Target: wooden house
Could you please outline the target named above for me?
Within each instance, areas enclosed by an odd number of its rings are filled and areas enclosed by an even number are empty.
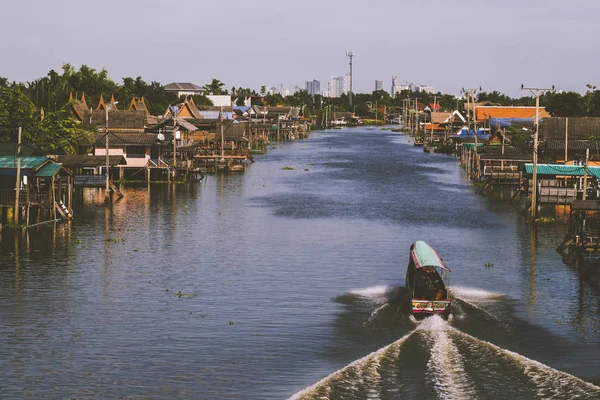
[[[195,119],[199,119],[203,118],[200,113],[197,107],[192,98],[186,98],[183,102],[176,105],[175,106],[171,105],[168,106],[167,109],[163,115],[163,118],[168,118],[177,117],[187,119],[191,118]]]
[[[30,225],[51,219],[55,220],[58,214],[65,219],[70,219],[72,215],[71,202],[71,196],[73,185],[71,172],[58,163],[45,156],[23,156],[19,158],[14,156],[0,156],[0,205],[3,223],[11,223],[16,212],[19,224]],[[20,181],[18,193],[18,207],[15,211],[17,196],[16,179],[18,163],[20,167]]]
[[[589,149],[589,154],[588,165],[600,165],[600,145],[594,141],[577,139],[567,140],[548,139],[541,142],[539,146],[540,157],[542,161],[546,162],[576,165],[582,165],[585,163],[586,153]]]
[[[107,112],[104,110],[87,110],[84,114],[84,122],[88,124],[96,126],[99,133],[104,133],[106,128],[107,118],[108,113],[108,131],[117,134],[142,134],[145,132],[146,124],[146,112],[141,110],[110,110]]]

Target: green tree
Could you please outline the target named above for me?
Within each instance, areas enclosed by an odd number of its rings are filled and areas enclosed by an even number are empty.
[[[219,80],[215,78],[212,78],[211,82],[203,87],[206,92],[213,95],[217,95],[226,94],[227,92],[228,91],[222,89],[225,85],[225,84]]]
[[[586,115],[586,109],[583,98],[579,93],[573,92],[565,92],[561,93],[546,93],[541,100],[541,102],[545,107],[547,111],[551,113],[552,116],[559,117],[580,117]]]

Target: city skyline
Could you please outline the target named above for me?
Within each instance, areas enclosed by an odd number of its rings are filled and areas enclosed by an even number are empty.
[[[548,86],[555,85],[557,89],[584,92],[586,84],[598,85],[594,39],[597,31],[595,17],[600,12],[600,4],[581,0],[565,3],[554,0],[524,3],[513,0],[497,3],[483,3],[470,0],[460,4],[437,1],[426,3],[403,4],[397,13],[388,11],[398,9],[397,3],[385,0],[372,4],[352,0],[342,9],[333,4],[307,0],[302,7],[259,0],[251,4],[235,0],[227,8],[237,10],[229,16],[226,24],[218,18],[203,19],[202,33],[192,24],[175,24],[178,34],[173,36],[173,24],[164,24],[164,4],[156,0],[149,0],[142,9],[129,3],[106,0],[105,6],[91,10],[72,6],[65,0],[37,2],[34,8],[27,3],[7,3],[3,10],[7,17],[0,30],[4,37],[12,37],[19,31],[19,39],[2,41],[3,64],[0,75],[12,81],[30,81],[46,75],[50,69],[59,70],[64,62],[77,66],[85,64],[98,70],[104,67],[118,84],[122,77],[141,76],[145,81],[206,83],[212,78],[220,79],[228,87],[301,86],[307,75],[325,83],[329,76],[347,74],[348,68],[347,49],[355,49],[353,91],[359,93],[372,92],[374,79],[398,75],[401,82],[431,83],[442,93],[458,94],[461,87],[481,86],[487,93],[496,90],[513,97],[521,96],[520,84]],[[179,2],[190,18],[207,14],[222,15],[223,6],[216,3],[201,4],[187,0]],[[253,35],[261,39],[261,46],[249,49],[234,45],[247,26],[253,26]],[[419,31],[423,23],[419,18],[402,18],[402,27],[397,25],[399,15],[428,15],[427,34],[416,39],[401,32]],[[305,24],[315,20],[315,9],[324,14],[337,15],[327,24],[311,24],[311,30]],[[168,53],[186,55],[186,63],[173,63],[172,58],[160,56]],[[194,56],[196,45],[189,42],[189,37],[196,38],[202,49],[202,57]],[[443,65],[429,62],[432,58],[454,60]],[[27,30],[22,27],[21,15],[27,15]],[[311,54],[300,63],[297,54]],[[367,15],[381,15],[376,19],[363,17]],[[387,77],[383,88],[388,88],[389,82]],[[293,19],[283,17],[294,13]],[[461,24],[466,19],[474,23]],[[225,27],[240,26],[239,30]]]

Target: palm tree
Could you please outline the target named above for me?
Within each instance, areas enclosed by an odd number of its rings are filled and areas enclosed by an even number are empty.
[[[225,86],[224,83],[219,80],[215,78],[212,78],[211,82],[203,87],[205,91],[213,95],[217,95],[224,94],[223,87]]]

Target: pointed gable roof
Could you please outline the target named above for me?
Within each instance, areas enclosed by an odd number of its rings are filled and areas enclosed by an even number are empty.
[[[130,110],[145,111],[147,115],[151,115],[147,107],[144,97],[139,98],[137,97],[133,97],[131,101],[128,109]]]
[[[101,93],[98,105],[97,104],[96,110],[106,110],[106,105],[103,98],[103,94]]]
[[[103,98],[103,94],[101,93],[98,105],[96,109],[104,111],[108,108],[108,110],[117,110],[117,107],[116,102],[114,98],[114,95],[112,95],[110,100],[108,104],[106,103],[105,102]]]
[[[68,106],[73,116],[79,121],[83,121],[84,115],[88,108],[85,98],[82,94],[82,100],[80,101],[73,98],[72,91],[69,96]]]
[[[203,118],[200,112],[195,104],[192,99],[190,102],[187,98],[183,102],[174,107],[176,107],[176,117],[186,118],[201,119]],[[173,111],[172,113],[173,106],[169,105],[163,117],[173,117]]]

